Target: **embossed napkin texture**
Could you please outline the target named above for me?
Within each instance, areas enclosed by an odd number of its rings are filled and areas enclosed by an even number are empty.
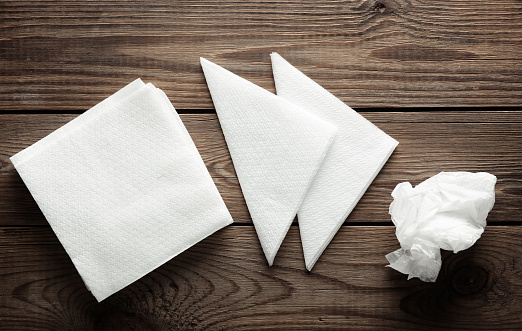
[[[268,263],[272,265],[276,254],[305,196],[312,181],[320,167],[337,131],[335,126],[289,102],[205,59],[200,59],[205,76],[247,205]]]
[[[272,53],[271,59],[277,95],[322,119],[338,127],[338,132],[298,212],[299,227],[307,270],[311,270],[325,249],[393,152],[398,142],[290,64],[277,53]]]
[[[145,85],[141,80],[136,80],[75,119],[11,158],[12,162],[70,257],[89,290],[100,301],[135,281],[221,228],[231,223],[232,219],[195,146],[178,115],[164,93],[150,84]]]

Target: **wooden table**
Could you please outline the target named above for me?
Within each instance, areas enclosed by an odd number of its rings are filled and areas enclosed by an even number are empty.
[[[462,0],[446,1],[369,0],[349,1],[141,1],[53,1],[5,0],[0,3],[0,330],[137,330],[370,329],[429,329],[496,330],[522,329],[522,64],[522,8],[519,0],[479,1]],[[50,133],[138,76],[164,90],[180,113],[236,222],[99,304],[86,289],[72,263],[8,159],[12,155]],[[305,270],[297,224],[292,225],[272,268],[268,268],[246,207],[199,63],[201,55],[274,92],[269,53],[276,51],[401,143],[310,273]],[[393,187],[404,180],[415,185],[441,171],[486,171],[497,175],[497,200],[482,238],[471,248],[458,254],[444,252],[441,272],[436,283],[423,283],[386,267],[385,254],[399,248],[388,212]]]

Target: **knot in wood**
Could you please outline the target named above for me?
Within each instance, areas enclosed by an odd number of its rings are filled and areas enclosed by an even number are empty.
[[[489,275],[487,271],[483,268],[479,266],[469,266],[458,270],[454,275],[452,279],[452,283],[453,287],[457,293],[465,295],[470,295],[475,294],[483,290],[487,284]]]
[[[379,11],[380,13],[384,13],[386,10],[386,4],[383,2],[378,1],[372,6],[373,11]]]

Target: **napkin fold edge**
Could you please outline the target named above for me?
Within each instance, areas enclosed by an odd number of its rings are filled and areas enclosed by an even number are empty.
[[[354,201],[352,205],[343,216],[338,223],[338,224],[334,232],[333,230],[330,235],[320,251],[317,252],[312,259],[308,262],[305,261],[307,270],[311,271],[317,262],[320,257],[331,242],[337,233],[348,217],[364,195],[369,187],[373,182],[395,150],[399,143],[398,141],[392,138],[394,142],[385,158],[384,158],[377,171],[368,181],[364,189],[360,192],[358,196]]]
[[[22,163],[32,155],[46,149],[60,139],[66,136],[72,132],[77,128],[103,113],[108,109],[103,108],[112,102],[116,105],[146,85],[139,77],[133,81],[106,98],[80,115],[52,132],[36,142],[10,157],[10,161],[15,165]],[[115,105],[108,107],[111,108]]]

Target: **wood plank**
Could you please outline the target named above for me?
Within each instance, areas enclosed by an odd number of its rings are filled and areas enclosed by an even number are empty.
[[[493,123],[452,123],[453,113],[363,113],[366,117],[401,143],[347,220],[349,222],[391,222],[386,210],[392,201],[390,193],[398,182],[411,181],[413,186],[441,171],[486,171],[498,176],[496,205],[488,218],[488,222],[519,222],[522,211],[522,142],[522,112],[507,112],[497,114]],[[46,221],[8,158],[77,116],[73,115],[34,115],[0,115],[0,225],[45,225]],[[251,222],[217,118],[215,114],[182,114],[181,116],[193,138],[207,166],[235,221],[242,224]],[[479,117],[471,112],[470,121]],[[405,122],[398,121],[404,115]],[[466,117],[461,113],[458,118]],[[417,116],[423,120],[418,121]]]
[[[519,2],[515,0],[479,2],[468,0],[439,1],[375,0],[335,1],[330,0],[282,1],[180,1],[154,0],[120,1],[110,0],[92,1],[64,0],[50,1],[13,0],[0,2],[0,110],[42,110],[85,109],[138,76],[152,81],[173,97],[175,107],[182,109],[213,108],[199,63],[201,55],[274,92],[269,56],[270,52],[277,51],[305,73],[353,107],[480,106],[520,106],[522,99],[522,59],[520,49],[522,38],[522,22]]]
[[[392,227],[343,227],[319,261],[312,272],[305,272],[297,227],[291,227],[272,268],[267,267],[252,226],[231,226],[220,231],[98,305],[87,291],[70,260],[49,227],[25,228],[0,228],[0,246],[3,252],[0,256],[0,316],[3,329],[112,330],[116,329],[163,330],[244,330],[278,328],[289,330],[315,329],[420,330],[436,329],[483,330],[512,330],[521,328],[520,303],[522,299],[522,283],[520,263],[522,226],[488,227],[483,236],[472,248],[457,254],[443,253],[443,267],[436,283],[424,283],[416,279],[407,281],[406,276],[386,267],[385,254],[399,247]]]
[[[509,110],[499,108],[503,110],[472,110],[473,108],[462,109],[454,108],[444,111],[437,108],[422,108],[419,110],[408,111],[404,109],[379,109],[375,111],[368,112],[360,109],[358,112],[372,122],[377,124],[382,123],[449,123],[522,123],[522,117],[520,113],[522,108],[516,108]]]

